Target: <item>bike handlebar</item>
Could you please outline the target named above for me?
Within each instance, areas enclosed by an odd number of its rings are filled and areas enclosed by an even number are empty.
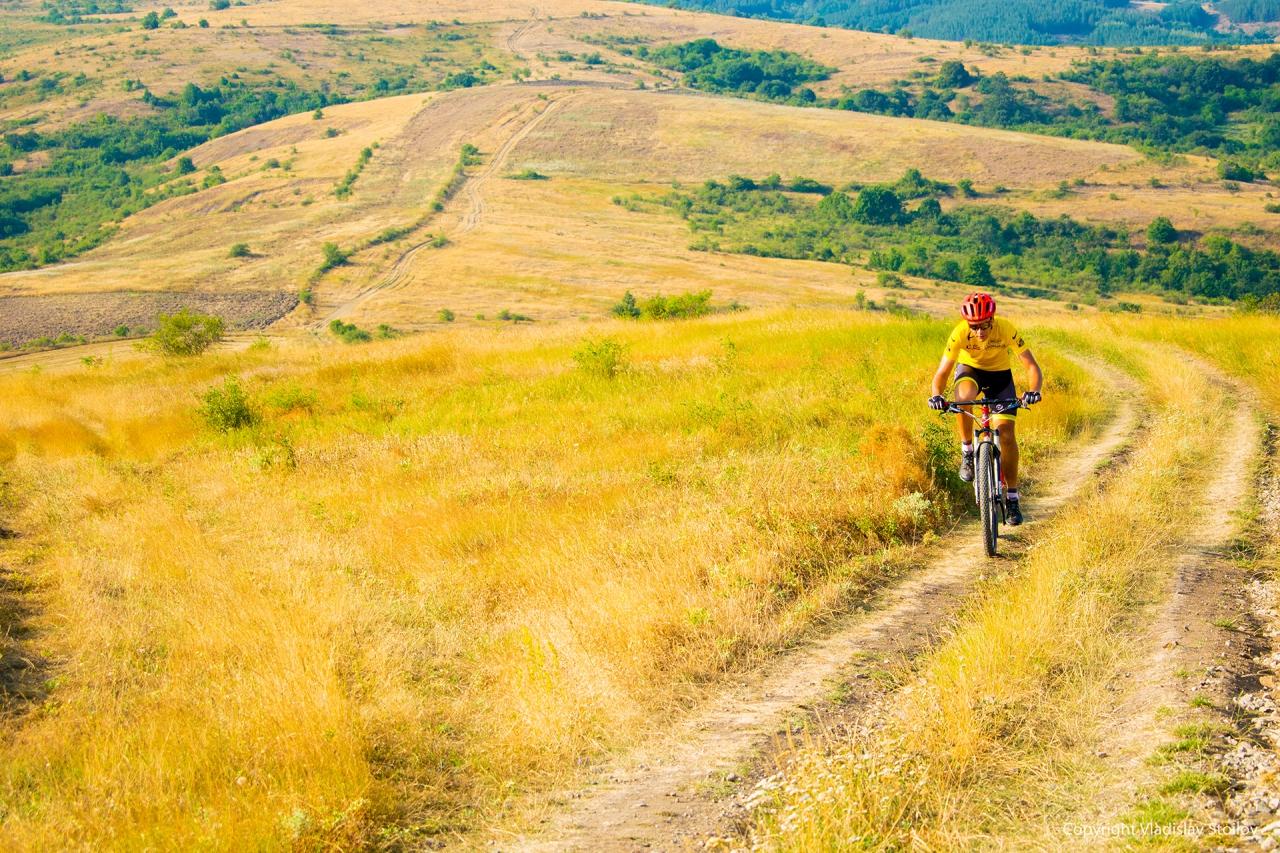
[[[1000,399],[981,399],[970,401],[947,401],[947,407],[946,412],[960,414],[972,414],[959,407],[964,406],[983,406],[993,408],[999,407],[999,412],[1005,412],[1021,408],[1028,408],[1027,404],[1023,403],[1020,398],[1004,398]]]

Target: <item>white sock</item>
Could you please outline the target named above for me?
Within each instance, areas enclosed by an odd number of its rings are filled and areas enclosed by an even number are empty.
[[[1015,501],[1019,500],[1019,491],[1015,488],[1011,488],[1006,490],[1006,499]]]
[[[973,452],[974,446],[972,441],[962,441],[962,452],[967,454]]]

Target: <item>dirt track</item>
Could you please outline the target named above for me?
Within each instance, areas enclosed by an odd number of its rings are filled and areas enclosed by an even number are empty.
[[[55,338],[64,334],[92,339],[111,336],[116,328],[122,325],[135,329],[154,327],[157,313],[173,314],[185,308],[197,312],[221,316],[233,330],[253,330],[265,328],[290,311],[299,303],[296,294],[280,291],[244,291],[228,293],[191,292],[187,293],[153,292],[126,292],[0,297],[0,342],[16,347],[43,338]]]
[[[561,851],[680,851],[739,817],[736,801],[724,799],[744,766],[755,762],[779,730],[789,729],[793,715],[806,716],[822,704],[836,682],[850,684],[851,702],[859,704],[860,685],[869,683],[859,669],[923,649],[949,623],[977,573],[987,565],[976,523],[962,523],[947,540],[947,547],[912,577],[887,592],[867,616],[853,616],[833,634],[777,661],[767,672],[736,689],[662,739],[604,771],[575,806],[553,819],[546,833],[513,841],[494,841],[497,850],[530,853]],[[1080,452],[1050,465],[1027,498],[1028,528],[1051,517],[1090,480],[1098,466],[1119,450],[1137,426],[1132,382],[1114,371],[1095,364],[1117,391],[1118,411],[1097,439],[1084,444]],[[1027,528],[1003,533],[1000,562],[1016,559],[1027,546]]]

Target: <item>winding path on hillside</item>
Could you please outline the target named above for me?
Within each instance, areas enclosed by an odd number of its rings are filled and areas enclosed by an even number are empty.
[[[535,6],[531,11],[531,17],[508,36],[505,43],[508,50],[511,53],[517,58],[522,59],[527,59],[520,51],[518,47],[518,43],[523,36],[536,24],[543,12],[540,8]]]
[[[445,229],[415,244],[403,252],[380,282],[365,289],[323,317],[316,325],[317,329],[323,328],[332,320],[346,316],[380,291],[401,289],[411,281],[411,271],[418,256],[440,236],[450,239],[455,239],[474,230],[482,221],[486,208],[483,192],[485,185],[505,168],[509,155],[523,140],[565,102],[576,96],[571,92],[546,102],[542,111],[537,108],[542,101],[534,101],[530,108],[507,118],[498,128],[525,119],[501,145],[477,175],[467,177],[460,193],[456,194],[441,215],[456,207],[459,198],[465,200],[465,208],[457,215],[457,225],[451,229]],[[534,115],[527,116],[530,109]]]
[[[1009,566],[1027,548],[1026,528],[1044,523],[1072,501],[1102,464],[1119,452],[1138,425],[1135,383],[1111,368],[1090,361],[1090,366],[1109,383],[1118,409],[1094,441],[1073,442],[1078,451],[1048,464],[1026,500],[1029,524],[1002,541],[1002,556],[994,561],[985,557],[977,522],[961,523],[945,540],[945,545],[921,570],[883,594],[868,615],[851,617],[830,636],[780,658],[759,677],[740,685],[669,734],[604,768],[591,793],[568,792],[575,804],[550,820],[547,831],[515,840],[494,840],[494,847],[504,853],[679,851],[738,816],[726,801],[707,796],[698,789],[717,779],[733,779],[743,765],[752,764],[796,714],[809,715],[839,683],[868,684],[858,665],[922,652],[950,623],[977,574],[996,565]],[[854,687],[852,704],[869,703],[877,694],[873,688],[864,692]]]

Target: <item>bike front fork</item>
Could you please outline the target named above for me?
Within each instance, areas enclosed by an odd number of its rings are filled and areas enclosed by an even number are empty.
[[[1000,458],[998,443],[992,440],[993,457],[996,469],[997,494],[993,497],[1000,508],[1002,524],[1005,520],[1006,508],[1005,502],[1006,483]],[[979,500],[981,499],[977,489],[978,478],[975,477],[975,497]]]

